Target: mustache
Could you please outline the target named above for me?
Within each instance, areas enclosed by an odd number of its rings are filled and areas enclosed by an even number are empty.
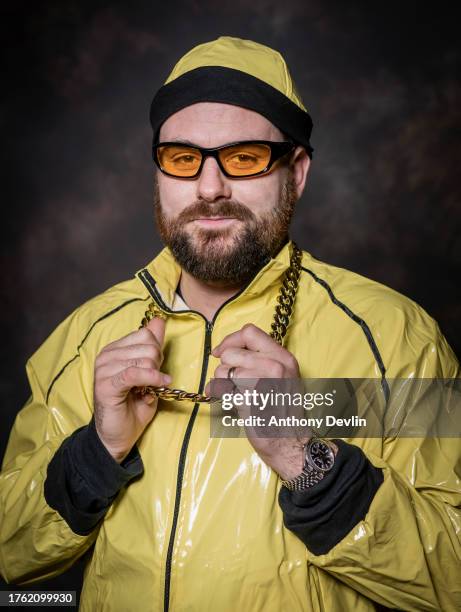
[[[181,223],[186,223],[198,218],[199,217],[210,217],[214,216],[227,217],[232,217],[243,221],[254,220],[255,216],[253,212],[245,206],[233,200],[228,200],[223,202],[211,204],[204,201],[196,203],[184,209],[178,216],[177,221]]]

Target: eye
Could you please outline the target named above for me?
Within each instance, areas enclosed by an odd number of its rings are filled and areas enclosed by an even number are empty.
[[[255,163],[257,160],[258,159],[254,156],[253,156],[246,154],[239,154],[238,159],[239,157],[239,161],[244,162],[250,162]]]
[[[258,158],[256,156],[246,153],[237,153],[226,159],[228,164],[236,165],[240,167],[245,166],[250,166],[255,164],[258,162]]]
[[[194,163],[198,161],[198,158],[191,154],[181,154],[173,157],[171,161],[175,164],[180,165],[189,165]]]

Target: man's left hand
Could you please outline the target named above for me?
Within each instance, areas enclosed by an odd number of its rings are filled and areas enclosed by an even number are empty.
[[[220,365],[215,369],[214,378],[227,378],[230,367],[235,367],[234,374],[234,379],[257,379],[261,378],[288,379],[300,378],[299,365],[294,355],[281,346],[265,332],[253,324],[246,324],[240,330],[228,335],[211,351],[213,356],[220,359]],[[297,438],[263,438],[251,435],[251,429],[247,429],[249,441],[266,464],[276,471],[285,480],[293,478],[302,472],[304,460],[303,444],[309,441],[308,435],[301,440]],[[205,393],[209,394],[210,382],[205,389]]]

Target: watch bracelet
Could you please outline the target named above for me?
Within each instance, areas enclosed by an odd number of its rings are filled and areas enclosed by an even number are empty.
[[[305,467],[300,475],[290,480],[282,480],[282,485],[289,489],[291,491],[300,491],[307,490],[311,487],[320,482],[325,476],[325,472],[311,469],[309,472]]]

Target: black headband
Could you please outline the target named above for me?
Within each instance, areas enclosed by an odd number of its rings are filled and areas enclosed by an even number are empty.
[[[312,148],[309,142],[313,124],[310,115],[304,111],[277,89],[257,78],[243,71],[219,66],[203,66],[189,71],[161,87],[153,98],[150,111],[150,119],[154,136],[154,143],[158,142],[158,135],[161,125],[168,117],[185,107],[198,102],[216,102],[232,104],[253,110],[264,116],[297,143],[305,147],[308,154],[312,157]]]

